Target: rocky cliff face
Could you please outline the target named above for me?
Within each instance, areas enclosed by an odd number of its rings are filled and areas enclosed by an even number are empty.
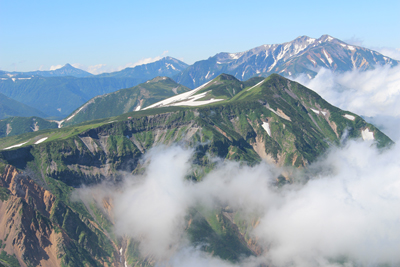
[[[39,185],[27,175],[10,165],[6,165],[0,178],[0,184],[2,188],[0,206],[0,240],[2,240],[0,261],[7,264],[17,264],[21,266],[84,266],[88,264],[92,266],[121,266],[113,254],[118,254],[114,244],[103,233],[95,220],[89,216],[84,216],[63,203],[61,199]],[[4,251],[9,257],[4,257]]]

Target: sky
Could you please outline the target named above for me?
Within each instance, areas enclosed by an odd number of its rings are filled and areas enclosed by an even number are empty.
[[[400,33],[398,35],[400,2],[396,0],[382,1],[338,1],[287,1],[283,2],[275,1],[133,1],[28,1],[24,0],[10,1],[0,0],[0,70],[12,71],[50,70],[69,63],[76,67],[95,73],[119,70],[129,66],[150,62],[165,56],[171,56],[190,64],[222,52],[240,52],[265,44],[284,43],[302,35],[317,38],[324,34],[328,34],[339,39],[355,43],[396,56],[400,58]]]

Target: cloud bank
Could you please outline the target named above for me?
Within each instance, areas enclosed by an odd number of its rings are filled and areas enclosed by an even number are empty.
[[[365,118],[369,121],[374,123],[378,126],[381,126],[383,131],[388,134],[390,133],[390,137],[396,140],[400,138],[400,128],[398,122],[400,122],[400,66],[391,68],[388,66],[377,66],[376,69],[363,72],[356,70],[339,74],[326,69],[321,69],[318,73],[315,78],[310,80],[307,76],[301,75],[294,80],[315,91],[332,104],[342,109],[350,111],[360,115],[374,118]]]
[[[264,163],[254,167],[242,166],[235,162],[221,162],[200,182],[194,183],[185,178],[192,168],[191,160],[193,151],[178,146],[153,148],[145,157],[149,163],[145,174],[141,176],[127,176],[122,187],[115,191],[102,188],[113,197],[115,226],[118,235],[131,237],[141,241],[141,251],[145,256],[150,254],[160,261],[159,266],[234,266],[235,264],[224,261],[188,244],[186,233],[187,222],[185,218],[189,208],[201,206],[211,208],[227,205],[241,213],[244,218],[258,213],[259,225],[250,233],[260,241],[258,243],[266,252],[256,257],[247,258],[237,264],[241,266],[256,266],[261,263],[277,266],[339,266],[341,262],[348,266],[375,266],[381,264],[400,265],[400,211],[400,165],[397,161],[400,150],[396,147],[385,152],[381,152],[371,147],[370,142],[352,141],[345,147],[332,149],[326,156],[310,166],[306,173],[294,177],[297,182],[278,188],[273,181],[282,170]],[[97,193],[102,186],[95,188]]]

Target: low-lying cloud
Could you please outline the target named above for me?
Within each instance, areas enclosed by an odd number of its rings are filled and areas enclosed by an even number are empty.
[[[400,139],[400,129],[399,124],[393,126],[393,123],[399,122],[400,114],[400,66],[392,67],[387,66],[377,66],[374,70],[364,71],[355,70],[343,73],[335,73],[327,69],[321,69],[313,80],[304,75],[299,76],[294,80],[315,91],[332,104],[342,109],[350,111],[360,115],[368,117],[367,119],[381,127],[385,133],[390,132],[392,139]]]
[[[197,262],[197,266],[231,266],[236,265],[203,252],[189,244],[186,234],[187,222],[185,218],[189,208],[200,206],[211,208],[218,206],[229,206],[246,217],[256,213],[259,217],[259,225],[251,232],[265,252],[257,257],[246,258],[238,265],[255,266],[261,263],[271,264],[275,266],[337,266],[344,262],[346,266],[359,265],[369,266],[383,264],[395,265],[400,263],[400,212],[400,165],[397,161],[400,150],[396,147],[384,152],[379,151],[366,142],[352,141],[343,148],[334,148],[323,158],[311,165],[307,172],[295,177],[295,182],[279,188],[275,185],[275,179],[281,170],[274,166],[262,163],[254,167],[244,166],[235,162],[223,161],[199,182],[195,183],[184,178],[192,169],[191,158],[194,151],[177,146],[153,148],[146,156],[148,164],[145,174],[138,176],[127,176],[122,187],[115,191],[106,189],[113,198],[114,208],[115,230],[119,235],[131,237],[141,241],[141,251],[145,256],[150,254],[160,261],[159,265],[185,266]],[[303,181],[306,174],[308,181]]]

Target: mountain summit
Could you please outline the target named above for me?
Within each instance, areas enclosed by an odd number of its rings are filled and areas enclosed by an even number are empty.
[[[365,70],[373,69],[377,65],[384,65],[397,66],[400,62],[389,58],[375,51],[346,43],[329,35],[322,35],[319,39],[303,36],[298,37],[292,41],[281,44],[270,44],[257,47],[244,52],[234,53],[219,53],[209,59],[196,62],[178,75],[174,77],[177,82],[190,88],[194,88],[214,78],[223,73],[231,74],[240,80],[246,80],[255,76],[267,76],[274,72],[288,77],[292,77],[301,73],[308,74],[310,78],[314,77],[320,68],[326,68],[336,72],[340,72],[349,71],[354,69]]]

